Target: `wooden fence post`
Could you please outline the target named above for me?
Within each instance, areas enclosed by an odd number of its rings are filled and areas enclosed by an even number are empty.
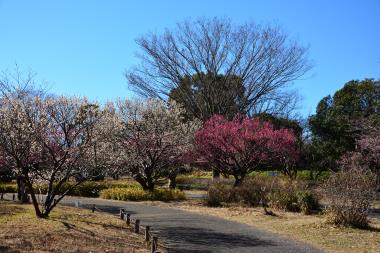
[[[94,203],[92,207],[92,211],[94,214],[96,207],[96,205]]]
[[[134,231],[135,233],[139,233],[140,220],[136,219],[135,224]]]
[[[15,195],[14,193],[12,199],[13,197],[13,202],[15,199]]]
[[[120,209],[120,219],[123,220],[124,220],[125,213],[125,209]]]
[[[130,223],[130,215],[128,212],[126,215],[127,219],[126,217],[126,222],[129,227]]]
[[[145,231],[145,241],[149,241],[150,239],[150,226],[146,226]]]
[[[151,249],[151,253],[156,253],[157,245],[158,238],[155,236],[153,236],[152,239]]]
[[[3,197],[4,193],[1,193],[1,200],[3,200]]]

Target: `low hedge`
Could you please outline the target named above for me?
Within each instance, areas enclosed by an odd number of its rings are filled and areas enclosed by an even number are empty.
[[[0,183],[0,193],[17,193],[17,185],[15,184],[8,184]]]
[[[156,200],[160,201],[183,200],[185,199],[185,195],[183,192],[176,190],[169,190],[160,188],[156,188],[153,192],[145,191],[140,187],[135,186],[133,187],[126,187],[122,188],[120,187],[105,189],[100,192],[100,197],[106,199],[110,199],[127,201],[151,201]]]
[[[99,197],[106,199],[125,200],[136,201],[159,200],[163,201],[178,200],[184,200],[186,195],[182,192],[177,190],[170,190],[159,188],[156,189],[152,192],[148,192],[144,191],[141,187],[135,184],[113,184],[105,182],[86,181],[79,185],[69,192],[69,195],[73,196],[90,197]],[[17,184],[0,184],[0,192],[9,193],[17,193]],[[34,186],[34,189],[37,194],[46,194],[48,186],[47,184],[42,184],[44,185]],[[57,194],[61,194],[71,187],[76,182],[67,182],[62,185],[60,190]]]
[[[99,194],[101,190],[107,189],[112,186],[107,183],[103,182],[99,182],[87,181],[88,182],[84,182],[76,187],[71,191],[70,190],[69,195],[75,196],[90,197],[99,197]],[[15,184],[1,184],[0,182],[0,192],[6,193],[17,193],[17,185]],[[46,194],[48,187],[47,183],[43,185],[35,186],[34,185],[34,189],[36,193]],[[76,183],[72,182],[67,182],[62,185],[62,186],[58,194],[62,194],[63,193],[68,189]]]

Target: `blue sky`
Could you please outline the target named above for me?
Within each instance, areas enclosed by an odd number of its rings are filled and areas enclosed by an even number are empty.
[[[380,78],[380,0],[312,1],[268,1],[218,0],[212,1],[148,0],[122,1],[110,0],[74,1],[0,0],[0,70],[12,70],[17,62],[21,69],[31,69],[38,74],[37,78],[49,83],[50,91],[59,94],[87,96],[101,101],[118,97],[132,97],[123,74],[126,69],[137,63],[135,38],[148,32],[161,32],[166,28],[172,28],[178,22],[188,18],[221,16],[230,18],[235,24],[253,20],[258,23],[275,23],[280,25],[294,38],[298,39],[302,44],[310,46],[310,58],[314,65],[313,70],[302,80],[294,82],[303,98],[300,111],[305,116],[314,112],[316,105],[321,98],[336,91],[346,82],[353,79],[361,79],[367,77]]]

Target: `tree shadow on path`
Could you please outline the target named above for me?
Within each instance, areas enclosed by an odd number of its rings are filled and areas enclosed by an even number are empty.
[[[183,252],[187,253],[204,252],[204,247],[209,245],[210,251],[207,252],[215,252],[215,248],[235,248],[256,247],[277,246],[274,242],[266,240],[258,239],[257,237],[231,233],[223,233],[212,230],[200,228],[184,227],[173,227],[171,228],[160,229],[160,235],[168,240],[169,244],[169,252]],[[170,250],[170,243],[169,241],[173,242],[173,247],[174,249]],[[201,249],[196,249],[198,245]]]

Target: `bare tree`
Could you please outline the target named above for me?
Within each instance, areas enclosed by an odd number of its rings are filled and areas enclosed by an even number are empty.
[[[131,89],[144,96],[159,98],[164,100],[173,99],[184,104],[185,108],[198,119],[204,121],[214,114],[221,114],[228,117],[229,110],[238,108],[238,112],[253,114],[264,112],[275,114],[289,114],[296,104],[298,96],[292,91],[287,89],[290,84],[304,75],[311,67],[307,59],[307,48],[300,46],[297,42],[290,39],[286,33],[276,26],[266,26],[249,23],[241,25],[233,25],[229,20],[217,18],[210,19],[202,18],[195,21],[186,21],[178,24],[174,31],[167,30],[162,35],[148,34],[136,39],[141,51],[137,56],[141,59],[141,64],[132,68],[125,73]]]

